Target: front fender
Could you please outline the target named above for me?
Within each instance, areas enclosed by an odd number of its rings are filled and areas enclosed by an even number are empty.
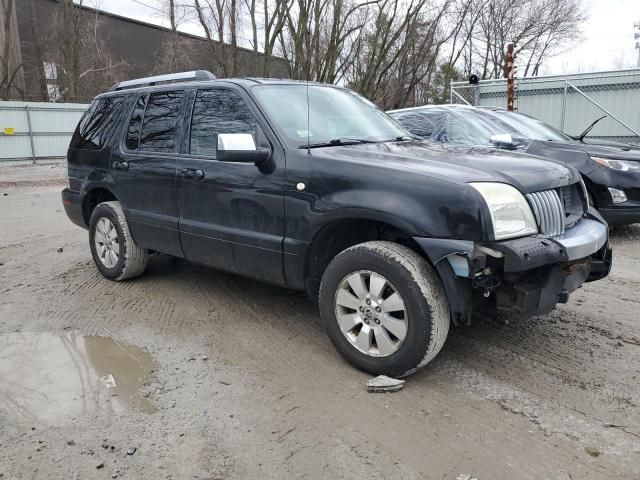
[[[351,217],[368,219],[390,224],[410,236],[479,240],[484,238],[484,232],[490,231],[490,226],[485,223],[487,217],[484,204],[475,191],[464,187],[440,190],[429,184],[417,189],[413,186],[407,185],[403,188],[390,189],[362,187],[336,191],[316,199],[312,212],[319,223],[313,228],[332,220]]]

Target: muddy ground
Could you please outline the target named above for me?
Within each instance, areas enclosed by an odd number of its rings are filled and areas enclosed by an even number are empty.
[[[480,324],[451,333],[442,353],[425,369],[409,378],[403,391],[392,394],[368,394],[365,387],[368,376],[351,368],[338,356],[321,330],[316,306],[302,295],[162,256],[154,256],[144,277],[117,284],[101,278],[92,264],[86,232],[69,223],[62,209],[59,193],[64,183],[64,166],[0,166],[0,478],[262,479],[275,478],[543,479],[640,478],[640,299],[640,225],[613,233],[615,267],[609,279],[586,285],[550,315],[516,326]]]

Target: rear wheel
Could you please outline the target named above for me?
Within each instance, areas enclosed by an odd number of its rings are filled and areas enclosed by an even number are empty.
[[[147,256],[147,251],[136,244],[132,237],[123,211],[119,202],[115,201],[101,203],[93,210],[89,224],[89,236],[91,252],[96,266],[103,276],[112,280],[120,281],[138,276],[143,273],[146,266]]]
[[[395,377],[405,376],[417,370],[433,359],[443,346],[448,333],[450,317],[447,301],[441,282],[433,268],[421,257],[409,248],[390,242],[374,241],[357,245],[344,251],[334,258],[324,273],[320,290],[320,311],[327,333],[338,351],[355,367],[372,374],[383,374]]]

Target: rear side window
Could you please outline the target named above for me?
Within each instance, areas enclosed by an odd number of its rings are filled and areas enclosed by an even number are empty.
[[[241,97],[232,91],[224,89],[198,90],[194,105],[191,124],[190,153],[194,155],[216,157],[217,138],[219,133],[249,133],[255,136],[257,132],[257,124],[253,115]]]
[[[93,150],[99,150],[104,147],[115,127],[117,118],[122,110],[124,101],[124,97],[109,97],[94,101],[82,118],[77,127],[70,144],[70,148],[74,149]]]
[[[176,144],[176,129],[180,115],[180,109],[184,93],[183,91],[169,91],[150,94],[147,103],[142,124],[139,146],[139,151],[168,152],[174,152]]]

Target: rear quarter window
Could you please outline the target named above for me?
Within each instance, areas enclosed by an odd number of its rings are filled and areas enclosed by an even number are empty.
[[[74,149],[89,150],[100,150],[105,146],[117,125],[117,120],[123,108],[124,101],[124,97],[119,96],[99,99],[94,101],[82,117],[71,140],[70,148]]]

